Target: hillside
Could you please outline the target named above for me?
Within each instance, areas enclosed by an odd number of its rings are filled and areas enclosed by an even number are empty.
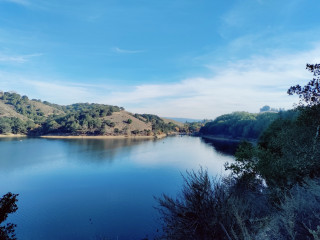
[[[168,119],[165,120],[155,115],[147,114],[133,114],[126,111],[121,107],[102,104],[86,103],[78,103],[70,105],[63,105],[53,104],[46,101],[36,100],[31,100],[26,96],[22,96],[13,92],[0,92],[0,134],[25,134],[35,136],[45,135],[74,136],[119,136],[123,135],[128,136],[154,136],[160,134],[180,131],[179,126]]]
[[[16,112],[13,106],[6,104],[5,103],[3,100],[0,100],[0,117],[16,117],[23,120],[27,120],[28,118]]]
[[[162,117],[161,120],[162,118],[165,123],[170,123],[171,122],[175,124],[180,127],[184,127],[185,124],[181,122],[174,120],[176,119],[171,119]]]
[[[236,139],[258,139],[264,130],[274,121],[279,118],[284,118],[293,119],[297,114],[297,112],[291,111],[283,111],[278,113],[271,112],[257,113],[259,114],[244,112],[235,112],[230,114],[226,114],[218,117],[213,121],[208,122],[200,129],[200,133],[204,135],[211,135],[217,137],[229,138]]]

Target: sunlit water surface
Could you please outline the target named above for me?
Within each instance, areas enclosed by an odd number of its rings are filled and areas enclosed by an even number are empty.
[[[165,193],[174,197],[182,187],[182,175],[187,170],[197,169],[201,166],[206,167],[212,176],[224,174],[224,162],[233,160],[232,154],[233,146],[223,143],[212,143],[196,137],[182,136],[176,136],[158,140],[114,139],[103,140],[83,139],[41,139],[37,138],[19,139],[0,139],[0,182],[1,196],[9,191],[19,194],[18,211],[9,217],[9,221],[17,224],[16,232],[18,239],[26,240],[77,239],[142,239],[146,237],[152,238],[158,234],[157,230],[160,226],[159,217],[155,208],[157,204],[154,197]]]

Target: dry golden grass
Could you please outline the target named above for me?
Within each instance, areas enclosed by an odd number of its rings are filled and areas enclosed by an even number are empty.
[[[110,121],[115,123],[115,127],[110,129],[108,128],[106,133],[112,133],[114,132],[114,128],[119,128],[117,129],[121,130],[127,129],[127,134],[131,134],[132,131],[137,130],[139,131],[150,130],[151,132],[152,128],[151,123],[146,123],[134,117],[133,115],[126,111],[121,111],[119,112],[114,112],[111,116],[107,116],[103,118],[106,120],[110,120]],[[128,124],[127,121],[129,119],[133,120],[131,124]]]
[[[27,117],[24,116],[16,112],[13,106],[6,104],[1,100],[0,101],[0,117],[16,117],[23,120],[27,120]]]

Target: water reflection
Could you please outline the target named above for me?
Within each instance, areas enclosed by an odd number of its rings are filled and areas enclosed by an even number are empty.
[[[202,165],[211,168],[214,172],[221,167],[225,161],[230,160],[224,158],[234,155],[238,144],[237,142],[215,140],[211,140],[195,137],[169,137],[169,138],[157,140],[143,139],[53,139],[27,138],[4,138],[0,139],[0,172],[7,172],[29,168],[42,168],[49,169],[74,165],[81,164],[102,166],[113,165],[117,162],[125,161],[127,165],[133,163],[146,167],[173,166],[180,168],[182,171]]]
[[[77,158],[77,161],[81,160],[86,161],[98,163],[111,163],[120,155],[118,154],[125,155],[130,154],[133,146],[137,145],[142,144],[148,141],[154,141],[149,139],[141,139],[125,138],[123,139],[50,139],[50,141],[62,141],[66,146],[66,150],[67,156],[71,159]]]
[[[16,170],[20,170],[26,168],[38,168],[42,166],[46,168],[71,163],[75,164],[80,162],[90,164],[111,164],[117,159],[130,154],[134,146],[145,143],[147,141],[152,141],[154,140],[142,139],[52,139],[30,138],[0,138],[0,172],[8,172]]]
[[[24,137],[0,137],[0,143],[3,142],[11,142],[18,141],[16,142],[21,141],[22,141],[28,138]]]
[[[240,143],[236,141],[222,140],[224,139],[219,140],[203,138],[200,139],[205,143],[210,145],[218,152],[223,154],[232,156],[234,155],[239,144]]]

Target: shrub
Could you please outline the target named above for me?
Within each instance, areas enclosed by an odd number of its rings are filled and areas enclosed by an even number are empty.
[[[196,240],[217,239],[251,239],[266,224],[265,217],[268,213],[268,207],[267,198],[262,188],[250,189],[246,185],[234,178],[230,178],[210,180],[207,171],[201,169],[197,172],[188,172],[184,180],[184,185],[181,194],[175,199],[164,194],[162,197],[157,199],[159,203],[158,209],[162,217],[163,228],[163,234],[165,239],[192,239]]]
[[[10,193],[5,194],[0,200],[0,223],[1,223],[5,222],[8,216],[8,214],[16,212],[18,209],[17,204],[16,206],[17,198],[18,194],[13,194],[9,192]],[[11,223],[6,223],[6,225],[2,226],[0,226],[0,239],[3,240],[16,240],[15,233],[15,229],[16,225]]]
[[[309,178],[304,185],[295,185],[285,197],[279,207],[279,210],[272,217],[269,225],[264,235],[268,237],[267,239],[313,239],[317,240],[320,239],[320,179],[310,180]]]

